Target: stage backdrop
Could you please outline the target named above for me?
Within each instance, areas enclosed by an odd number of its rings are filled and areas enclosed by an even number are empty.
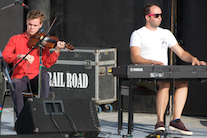
[[[170,3],[165,0],[102,0],[57,0],[51,0],[51,22],[56,16],[64,20],[50,33],[57,35],[60,39],[65,40],[74,44],[74,47],[92,47],[107,48],[114,47],[118,49],[118,65],[129,64],[131,63],[130,57],[129,46],[129,39],[132,31],[139,28],[145,24],[144,16],[142,15],[144,6],[148,3],[156,3],[160,4],[163,8],[165,17],[162,25],[166,28],[170,28]]]
[[[201,0],[197,1],[193,0],[184,0],[180,1],[178,0],[178,34],[177,38],[183,41],[182,47],[190,53],[198,58],[198,59],[207,61],[207,53],[206,55],[207,48],[206,44],[207,18],[206,18],[204,13],[206,13],[207,11],[206,7],[207,1],[205,0]],[[205,83],[190,82],[189,89],[189,93],[186,105],[183,113],[187,115],[196,115],[207,116],[207,99],[206,101],[207,93],[207,84]],[[177,60],[177,64],[185,64],[178,59]]]
[[[9,8],[5,9],[3,8],[14,3],[16,1],[14,0],[0,0],[0,20],[1,18],[0,25],[0,50],[3,51],[6,44],[11,36],[16,35],[14,34],[22,33],[24,29],[24,8],[19,4],[13,6]],[[6,98],[6,102],[4,107],[13,107],[13,103],[10,97]]]
[[[15,34],[21,33],[23,32],[24,20],[24,8],[19,4],[16,5],[11,7],[3,10],[0,10],[0,20],[1,18],[0,25],[0,49],[2,52],[4,48],[10,37]],[[14,3],[16,1],[12,0],[1,0],[0,3],[0,7],[1,9],[9,5]]]

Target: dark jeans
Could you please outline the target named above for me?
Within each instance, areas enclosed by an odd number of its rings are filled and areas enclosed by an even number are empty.
[[[14,85],[14,92],[11,91],[11,93],[12,99],[14,103],[14,108],[16,113],[17,119],[24,105],[24,102],[22,92],[25,91],[30,91],[29,86],[29,81],[31,86],[32,92],[33,94],[37,94],[38,92],[38,76],[40,75],[37,75],[34,79],[30,80],[29,79],[27,76],[22,77],[24,78],[18,79],[12,79],[12,81]],[[43,71],[42,70],[41,81],[41,91],[40,89],[41,94],[40,97],[43,98],[47,98],[49,94],[49,76],[47,72]]]

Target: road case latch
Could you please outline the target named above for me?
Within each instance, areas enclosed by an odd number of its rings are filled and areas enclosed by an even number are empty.
[[[91,61],[92,60],[85,60],[85,68],[87,69],[91,69],[92,68]]]

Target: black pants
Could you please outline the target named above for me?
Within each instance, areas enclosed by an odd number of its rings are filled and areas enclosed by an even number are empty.
[[[11,93],[12,99],[14,103],[14,108],[16,113],[17,119],[24,105],[24,102],[22,92],[25,91],[30,91],[29,86],[29,82],[32,90],[33,95],[38,93],[38,74],[34,79],[30,80],[29,79],[27,76],[22,77],[24,78],[18,79],[12,79],[12,83],[14,84],[14,92],[11,91]],[[41,93],[40,97],[43,98],[47,98],[49,94],[49,76],[47,72],[43,71],[42,70],[41,81]]]

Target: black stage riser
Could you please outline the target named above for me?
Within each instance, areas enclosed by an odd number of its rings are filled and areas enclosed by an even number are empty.
[[[20,114],[18,119],[15,124],[16,128],[17,134],[56,134],[60,133],[64,134],[65,133],[69,134],[70,138],[77,134],[77,131],[79,136],[83,136],[86,138],[96,138],[100,131],[100,127],[98,119],[95,105],[94,101],[89,98],[71,98],[51,100],[52,99],[43,99],[37,98],[33,99],[29,98]],[[61,112],[66,112],[64,113]]]

